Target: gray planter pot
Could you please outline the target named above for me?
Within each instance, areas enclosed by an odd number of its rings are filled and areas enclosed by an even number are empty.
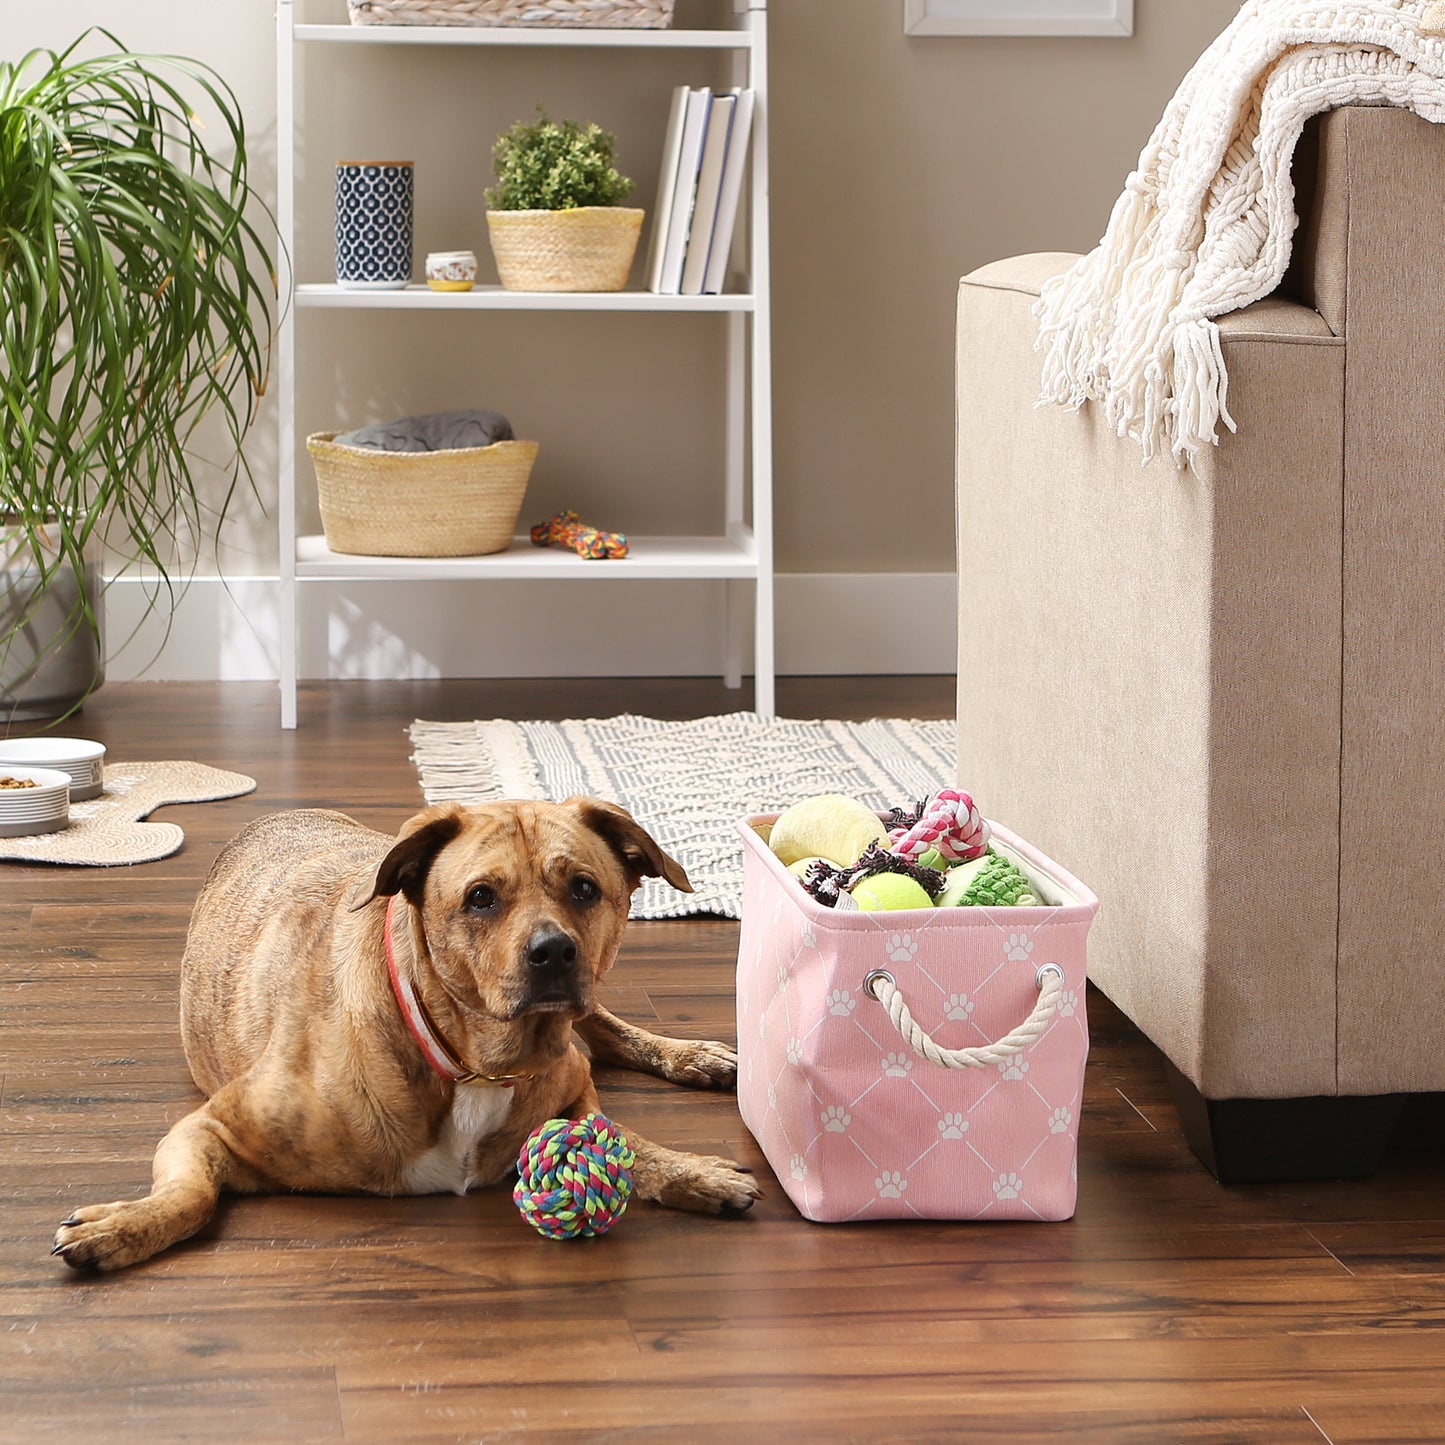
[[[85,621],[79,607],[81,582],[70,571],[61,571],[42,591],[40,574],[27,548],[16,545],[15,533],[0,534],[0,636],[7,636],[22,617],[23,623],[7,645],[0,646],[0,729],[13,731],[14,725],[55,719],[74,709],[105,680],[103,644]],[[98,558],[87,560],[83,584],[93,614],[102,619],[102,576]]]

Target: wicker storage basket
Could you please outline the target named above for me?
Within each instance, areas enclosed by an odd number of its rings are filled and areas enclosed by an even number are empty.
[[[557,210],[487,211],[489,236],[501,283],[507,290],[543,292],[613,292],[622,290],[627,281],[640,234],[644,211],[638,208],[603,206]]]
[[[336,444],[335,433],[317,433],[306,439],[316,470],[322,524],[329,548],[338,553],[408,557],[470,556],[503,551],[511,541],[539,443],[512,439],[484,447],[402,454]]]
[[[671,22],[675,0],[347,0],[352,25],[550,26],[564,27],[667,28]]]

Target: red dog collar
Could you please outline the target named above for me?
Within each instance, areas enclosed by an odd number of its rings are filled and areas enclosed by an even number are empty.
[[[436,1025],[419,994],[397,967],[392,938],[393,913],[396,899],[395,894],[388,900],[384,928],[385,952],[391,986],[404,1020],[430,1066],[438,1075],[456,1084],[480,1084],[508,1088],[532,1076],[528,1074],[488,1075],[467,1068]]]

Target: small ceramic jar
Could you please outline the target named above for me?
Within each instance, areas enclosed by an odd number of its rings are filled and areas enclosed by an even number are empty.
[[[426,278],[428,286],[437,291],[469,291],[474,287],[477,273],[477,258],[471,250],[447,252],[429,253],[426,258]]]

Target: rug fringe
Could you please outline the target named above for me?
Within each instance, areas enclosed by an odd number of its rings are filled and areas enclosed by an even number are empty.
[[[501,800],[505,796],[490,750],[480,746],[475,722],[451,723],[417,720],[410,726],[409,735],[413,748],[410,760],[418,770],[424,798],[429,805],[449,801],[476,803]]]

